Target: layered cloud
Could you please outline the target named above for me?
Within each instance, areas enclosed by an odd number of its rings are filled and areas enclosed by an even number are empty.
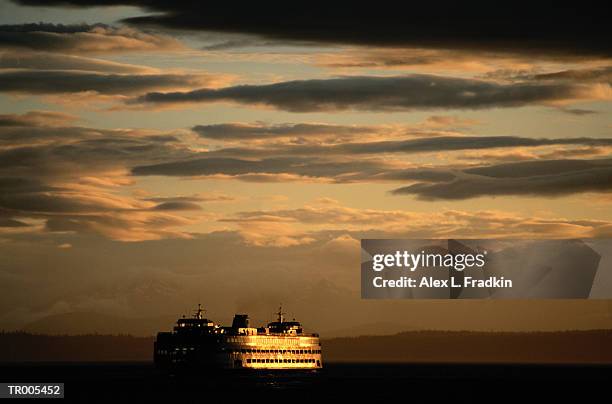
[[[91,233],[118,240],[131,241],[169,237],[190,237],[181,228],[207,216],[196,202],[178,201],[158,201],[126,195],[122,189],[132,184],[127,172],[131,165],[162,160],[171,156],[178,159],[190,153],[173,135],[149,131],[127,130],[98,130],[85,127],[67,126],[75,117],[59,113],[39,111],[21,115],[0,115],[0,228],[18,228],[23,232],[41,231]]]
[[[158,104],[232,102],[236,103],[260,105],[293,112],[337,111],[348,110],[394,111],[421,109],[478,109],[500,107],[518,107],[528,105],[557,105],[577,100],[606,98],[610,96],[609,85],[605,88],[593,88],[587,85],[572,83],[545,83],[527,82],[504,84],[491,81],[427,75],[408,75],[395,77],[373,76],[355,76],[324,79],[299,80],[260,85],[241,85],[214,89],[206,88],[183,92],[151,92],[134,100],[133,103]]]
[[[470,136],[466,135],[414,137],[407,128],[366,126],[345,126],[318,124],[283,124],[275,125],[235,124],[198,125],[193,129],[200,135],[217,140],[238,140],[245,144],[235,147],[221,147],[190,154],[186,159],[132,167],[134,176],[163,176],[219,178],[264,182],[277,181],[314,181],[340,183],[367,182],[408,182],[412,184],[395,190],[393,194],[412,194],[425,199],[463,199],[480,196],[515,195],[551,196],[568,195],[583,192],[609,192],[611,183],[603,175],[607,169],[607,160],[601,158],[609,155],[612,149],[612,139],[587,137],[579,138],[538,138],[511,136]],[[405,159],[406,155],[434,155],[438,163],[418,163]],[[373,137],[396,136],[401,140],[359,141],[373,130]],[[345,135],[337,139],[319,138],[320,134],[330,132],[337,127]],[[524,174],[512,180],[505,178],[495,170]],[[297,134],[306,138],[314,137],[314,141],[279,140]],[[441,124],[457,124],[453,119],[435,117],[426,121],[434,120]],[[508,166],[498,162],[521,162]],[[244,143],[255,139],[255,144]],[[586,160],[571,160],[579,157]]]
[[[0,206],[1,228],[13,231],[40,231],[90,233],[125,241],[173,237],[191,237],[181,229],[201,221],[220,218],[216,213],[203,211],[201,203],[233,202],[235,197],[221,193],[181,195],[127,195],[121,190],[133,183],[134,177],[150,175],[236,179],[247,181],[314,181],[340,183],[361,182],[378,182],[411,183],[392,192],[398,195],[413,195],[422,199],[463,199],[482,196],[517,195],[558,196],[584,192],[610,192],[612,165],[609,159],[527,161],[510,164],[486,164],[424,165],[386,156],[392,154],[470,151],[537,149],[543,147],[579,147],[581,151],[610,147],[610,139],[587,138],[541,139],[514,137],[443,136],[378,142],[355,142],[321,145],[263,143],[252,148],[223,148],[202,152],[195,151],[183,137],[189,132],[162,133],[155,131],[87,128],[74,125],[76,117],[63,113],[33,110],[25,115],[0,115]],[[411,213],[342,208],[332,201],[326,204],[319,200],[317,207],[273,212],[243,212],[221,221],[235,224],[246,238],[257,244],[268,245],[267,235],[274,238],[273,244],[286,246],[312,242],[317,239],[314,232],[329,230],[328,224],[333,223],[345,229],[365,230],[384,217],[394,214],[399,222],[414,221]],[[253,131],[255,137],[276,136],[329,132],[335,125],[319,124],[263,126],[257,125],[220,124],[211,126],[214,139],[223,139],[225,130],[238,130],[237,138],[229,134],[230,139],[242,138]],[[375,127],[338,126],[350,136],[360,136]],[[457,121],[436,117],[433,126]],[[384,226],[384,231],[399,232],[392,223]],[[557,224],[562,230],[572,227],[567,223]],[[308,232],[301,227],[314,226]]]
[[[354,239],[365,238],[445,238],[450,237],[469,238],[504,237],[559,238],[604,237],[612,232],[611,223],[607,221],[589,220],[572,220],[556,217],[527,217],[512,213],[491,210],[470,212],[454,210],[448,210],[437,213],[412,212],[404,210],[384,210],[351,208],[329,199],[322,199],[295,209],[248,211],[240,212],[224,221],[236,224],[247,242],[257,245],[285,246],[311,243],[321,238],[326,239],[331,234],[350,234]]]
[[[123,53],[177,52],[185,49],[178,41],[170,37],[125,27],[114,27],[102,24],[88,24],[71,25],[36,23],[37,24],[0,25],[0,92],[15,94],[56,95],[72,94],[106,99],[119,98],[159,90],[184,90],[201,86],[215,86],[226,82],[224,75],[214,76],[202,71],[188,72],[178,69],[162,71],[151,67],[96,58],[90,55],[112,56]],[[64,102],[71,100],[65,97],[60,100]]]
[[[421,199],[430,200],[440,199],[451,200],[456,200],[487,196],[542,196],[553,197],[585,192],[612,192],[612,159],[596,159],[594,160],[555,160],[529,161],[480,167],[454,171],[454,178],[449,181],[422,182],[396,189],[392,192],[397,195],[415,195]]]
[[[344,125],[340,125],[317,123],[290,123],[273,125],[261,123],[243,124],[245,123],[227,123],[224,124],[197,125],[191,129],[204,138],[219,140],[243,140],[266,139],[273,138],[325,136],[344,137],[362,136],[371,133],[380,133],[382,128],[374,126]]]
[[[244,123],[239,122],[197,125],[191,129],[202,138],[218,141],[229,142],[248,142],[265,143],[269,140],[283,142],[293,139],[292,143],[300,144],[309,143],[337,143],[372,140],[394,139],[408,137],[430,137],[460,134],[462,130],[480,124],[476,120],[459,118],[455,116],[445,115],[433,115],[416,124],[358,125],[342,125],[319,122],[285,123],[274,124],[263,122]]]
[[[232,147],[216,149],[204,155],[210,157],[233,156],[255,158],[277,157],[284,156],[309,156],[374,155],[394,153],[403,153],[408,154],[467,150],[502,149],[534,148],[544,146],[588,146],[594,149],[598,147],[609,148],[612,144],[612,138],[536,138],[512,136],[445,136],[441,134],[434,137],[420,137],[402,140],[388,140],[380,141],[372,140],[367,142],[355,141],[340,141],[325,144],[267,143],[257,145],[253,147]],[[572,149],[566,151],[569,156]],[[232,138],[231,131],[227,138]],[[384,131],[380,137],[384,136]]]
[[[131,74],[138,74],[155,73],[157,70],[144,66],[114,62],[102,59],[89,57],[41,52],[5,52],[0,55],[0,69],[23,69],[48,70],[58,70],[62,71],[69,70],[86,71],[102,73]]]
[[[0,48],[28,50],[62,53],[87,54],[101,54],[125,52],[136,52],[167,51],[184,49],[180,42],[170,37],[157,34],[143,32],[132,28],[124,27],[114,27],[103,24],[96,24],[90,25],[86,24],[70,25],[43,23],[30,23],[32,24],[8,25],[0,25]]]
[[[188,87],[208,81],[207,76],[200,76],[181,74],[149,74],[145,75],[133,74],[106,74],[102,73],[71,70],[33,70],[8,69],[0,71],[0,91],[11,93],[42,94],[54,94],[92,92],[105,95],[127,95],[146,91],[157,88],[167,88]]]

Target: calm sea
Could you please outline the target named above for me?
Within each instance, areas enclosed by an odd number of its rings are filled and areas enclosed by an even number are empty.
[[[169,375],[159,372],[151,363],[22,363],[18,364],[0,364],[0,382],[65,382],[65,396],[68,401],[88,403],[93,402],[166,402],[170,403],[199,402],[204,403],[219,399],[234,402],[276,402],[277,396],[294,401],[325,402],[340,400],[344,397],[377,398],[394,398],[406,402],[417,400],[421,402],[465,399],[491,402],[512,397],[528,403],[538,396],[545,400],[556,396],[584,398],[588,395],[606,391],[612,382],[612,366],[526,365],[401,364],[327,364],[323,370],[315,373],[271,372],[224,373],[203,373],[193,372],[186,375]]]

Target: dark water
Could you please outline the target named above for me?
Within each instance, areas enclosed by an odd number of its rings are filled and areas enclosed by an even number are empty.
[[[424,402],[441,400],[476,399],[489,402],[512,398],[527,402],[538,397],[545,400],[555,396],[584,398],[600,393],[609,398],[609,389],[612,384],[612,366],[511,365],[403,364],[327,364],[323,370],[315,373],[271,372],[224,373],[207,374],[200,373],[178,376],[164,374],[148,363],[39,363],[35,364],[0,364],[0,382],[64,382],[66,400],[77,402],[186,402],[203,403],[217,398],[251,402],[267,401],[281,394],[297,401],[324,402],[348,397],[401,398],[403,402],[415,399]]]

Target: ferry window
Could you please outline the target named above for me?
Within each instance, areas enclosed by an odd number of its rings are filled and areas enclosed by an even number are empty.
[[[251,363],[251,359],[247,359],[247,363]]]

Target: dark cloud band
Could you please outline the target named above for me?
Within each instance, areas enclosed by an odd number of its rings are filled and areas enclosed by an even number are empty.
[[[48,70],[5,70],[0,72],[0,92],[11,92],[37,94],[51,94],[72,93],[90,91],[108,95],[113,94],[131,94],[157,88],[187,87],[197,83],[202,79],[191,75],[169,74],[150,74],[146,75],[128,74],[107,74],[91,72]]]
[[[217,149],[209,154],[213,156],[271,157],[276,156],[343,156],[391,153],[419,153],[470,150],[477,150],[501,148],[580,145],[594,147],[612,146],[612,138],[533,138],[510,136],[438,136],[437,137],[400,140],[361,142],[351,142],[327,145],[291,144],[278,146],[274,145],[262,147],[241,147]]]
[[[584,192],[612,192],[612,160],[561,160],[535,161],[496,165],[459,171],[453,180],[449,181],[430,183],[421,182],[394,190],[395,195],[416,195],[419,199],[430,200],[458,200],[479,197],[512,196],[542,196],[551,197],[569,195]]]
[[[151,25],[175,29],[248,34],[284,42],[288,41],[377,46],[412,46],[445,48],[486,49],[498,52],[519,51],[536,55],[547,53],[561,55],[611,55],[611,37],[605,5],[550,6],[546,4],[525,4],[493,5],[457,3],[441,6],[436,3],[412,3],[407,10],[398,9],[396,5],[352,4],[349,10],[344,6],[327,4],[323,7],[310,6],[298,10],[263,4],[243,5],[238,9],[232,6],[188,1],[184,2],[156,0],[16,0],[20,4],[44,6],[96,6],[123,5],[140,6],[152,14],[127,19],[130,24]]]
[[[348,109],[382,111],[443,108],[476,109],[499,107],[515,107],[533,104],[541,104],[580,98],[587,88],[576,84],[566,83],[525,83],[503,84],[480,80],[444,77],[428,75],[411,75],[391,77],[375,77],[355,76],[338,78],[288,81],[265,85],[244,85],[213,89],[201,89],[185,92],[172,92],[166,93],[152,92],[138,98],[132,102],[158,104],[207,103],[225,101],[247,104],[258,104],[294,112],[306,112],[344,110]]]

